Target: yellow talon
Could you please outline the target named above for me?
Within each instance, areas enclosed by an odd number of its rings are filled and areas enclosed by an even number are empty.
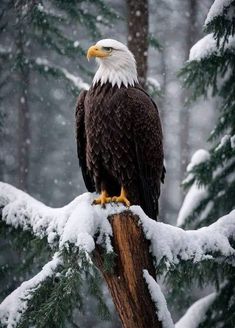
[[[112,197],[112,202],[121,203],[123,203],[125,206],[130,207],[130,202],[127,198],[126,193],[123,187],[122,186],[120,196],[116,197],[118,196]]]
[[[99,203],[102,207],[106,207],[105,206],[106,203],[110,203],[112,200],[112,198],[110,197],[108,197],[108,195],[106,191],[102,191],[99,197],[94,200],[92,204],[94,205],[98,205]]]

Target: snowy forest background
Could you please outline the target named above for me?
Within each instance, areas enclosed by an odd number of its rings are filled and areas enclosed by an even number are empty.
[[[14,70],[18,33],[15,23],[16,18],[13,12],[9,12],[9,21],[7,29],[1,31],[1,49],[12,51],[12,60],[1,65],[2,75],[9,83],[1,88],[4,98],[1,102],[2,127],[1,132],[1,165],[0,176],[1,180],[23,188],[37,198],[52,206],[60,206],[86,190],[78,166],[75,139],[75,122],[74,113],[76,102],[76,97],[79,93],[79,83],[67,80],[63,73],[50,71],[50,65],[43,66],[42,59],[47,60],[60,68],[66,70],[86,83],[91,83],[92,76],[96,69],[95,63],[87,63],[84,51],[97,40],[109,37],[127,43],[127,34],[126,1],[105,1],[107,7],[116,14],[103,20],[108,21],[108,26],[102,24],[104,11],[95,6],[89,1],[82,1],[81,6],[89,17],[79,18],[71,24],[66,21],[63,27],[73,49],[66,49],[66,40],[57,40],[52,31],[50,36],[56,40],[55,46],[49,36],[44,42],[43,36],[35,40],[36,27],[26,28],[28,44],[24,44],[27,57],[35,60],[31,69],[28,84],[28,112],[29,128],[22,137],[27,141],[26,154],[21,154],[19,148],[24,141],[20,140],[18,124],[18,115],[24,115],[19,109],[19,102],[24,101],[20,95],[19,84],[16,71],[13,77],[9,70]],[[218,114],[212,103],[202,101],[184,110],[184,104],[187,94],[180,81],[177,74],[189,56],[189,51],[193,44],[202,37],[203,33],[202,27],[212,1],[188,1],[150,1],[149,6],[150,32],[159,42],[161,50],[149,46],[148,71],[148,76],[159,82],[161,96],[154,97],[160,111],[164,130],[167,177],[162,196],[161,219],[174,224],[183,198],[183,193],[180,184],[185,174],[185,168],[195,150],[201,147],[205,148],[205,142]],[[22,156],[26,157],[27,172],[20,173],[19,163]],[[190,117],[187,126],[183,126],[186,120],[181,117],[185,115]],[[48,1],[44,5],[49,9],[52,4]],[[2,11],[7,1],[2,1]],[[60,26],[60,21],[54,22]],[[62,49],[58,52],[57,46]]]
[[[128,42],[128,20],[127,9],[128,1],[113,0],[107,1],[96,0],[70,1],[38,1],[36,7],[33,1],[17,1],[3,0],[0,4],[0,141],[0,180],[11,184],[25,191],[37,199],[52,207],[57,207],[65,205],[78,195],[86,191],[78,164],[75,139],[75,111],[76,99],[81,89],[88,88],[97,66],[93,63],[87,63],[85,52],[88,47],[103,38],[114,38],[124,43]],[[192,92],[182,85],[184,80],[191,86],[189,76],[191,67],[186,65],[192,46],[205,35],[203,27],[213,0],[172,0],[158,1],[150,0],[148,9],[149,21],[149,39],[147,80],[150,92],[158,105],[163,126],[166,169],[166,181],[162,189],[161,200],[160,221],[174,225],[183,224],[189,210],[182,204],[186,193],[180,184],[186,177],[186,169],[193,154],[199,149],[209,150],[213,145],[218,147],[218,141],[206,142],[219,119],[221,102],[214,88],[214,97],[209,93],[207,98],[197,98],[195,89],[200,90],[200,83],[196,84],[194,92],[195,102],[188,102],[192,97]],[[0,242],[1,247],[0,258],[1,270],[0,301],[24,280],[32,276],[44,263],[48,255],[46,251],[41,253],[37,260],[33,261],[34,253],[28,254],[27,248],[22,251],[11,247],[14,241],[2,238]],[[190,294],[175,306],[177,298],[188,291],[185,286],[179,284],[180,293],[174,286],[174,282],[178,284],[177,277],[162,283],[163,292],[170,295],[168,306],[175,322],[182,316],[190,305],[198,299],[214,291],[214,285],[221,282],[221,274],[225,272],[226,277],[233,276],[226,266],[218,275],[206,281],[196,282],[192,274],[187,275],[191,286]],[[79,317],[79,327],[120,327],[112,302],[104,285],[104,290],[113,319],[104,323],[93,311],[95,300],[84,291],[84,296],[87,300],[83,314],[75,313],[72,323],[68,323],[68,327],[76,327],[76,318]],[[204,217],[210,212],[215,215],[214,220],[228,213],[234,206],[234,188],[231,188],[228,204],[216,212],[211,210],[214,205],[211,202]],[[209,161],[207,151],[199,151],[187,170],[192,170],[194,165]],[[232,174],[234,170],[234,137],[231,141],[231,150],[226,148],[230,165],[230,183],[234,181]],[[184,227],[195,228],[202,226],[201,222],[192,223],[191,216]],[[31,23],[20,19],[20,15],[24,12],[27,17],[27,10],[31,10]],[[231,21],[234,25],[234,1],[227,0],[225,4],[233,6]],[[233,134],[235,126],[234,114],[229,117]],[[221,149],[228,144],[229,137],[219,144]],[[225,325],[217,326],[231,328],[234,317]],[[203,178],[203,166],[195,174]],[[185,185],[192,183],[192,176],[188,175]],[[193,196],[201,197],[196,186]],[[221,193],[226,186],[217,184]],[[205,276],[212,268],[208,266],[205,271]],[[184,75],[180,77],[179,73],[184,67]],[[9,266],[12,266],[12,273],[8,274]],[[208,225],[214,221],[209,216]],[[209,42],[201,46],[207,48]],[[231,28],[230,35],[235,33]],[[198,54],[194,52],[194,60]],[[213,88],[208,81],[207,86]],[[179,324],[179,328],[187,327]],[[143,13],[136,13],[137,17]],[[136,28],[138,32],[138,19]],[[26,266],[30,263],[30,269]]]

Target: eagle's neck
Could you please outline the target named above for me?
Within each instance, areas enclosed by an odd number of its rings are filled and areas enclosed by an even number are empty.
[[[134,57],[123,56],[122,58],[118,57],[116,61],[114,58],[108,58],[104,60],[98,59],[99,67],[95,75],[93,80],[93,84],[99,83],[102,85],[108,82],[113,86],[117,85],[119,89],[123,83],[124,87],[133,86],[138,82],[136,66],[135,62]]]

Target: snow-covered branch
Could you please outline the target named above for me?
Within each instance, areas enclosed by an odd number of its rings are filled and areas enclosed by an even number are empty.
[[[223,14],[224,9],[227,7],[229,7],[234,0],[215,0],[210,9],[207,16],[205,23],[205,25],[208,25],[215,17],[222,16]]]
[[[218,48],[216,38],[215,40],[214,36],[212,32],[201,39],[191,48],[189,56],[189,61],[199,61],[203,59],[207,58],[213,54],[213,55],[217,56],[221,56],[221,50]],[[235,44],[235,37],[231,35],[228,39],[228,41],[225,45],[224,50],[234,50]]]
[[[123,212],[127,209],[122,204],[121,206],[109,204],[104,208],[92,205],[95,194],[86,193],[76,198],[69,204],[61,208],[51,208],[36,200],[27,194],[8,184],[4,183],[0,183],[0,207],[3,207],[2,214],[2,220],[15,228],[20,227],[24,230],[29,230],[35,235],[40,238],[47,237],[48,243],[52,246],[58,246],[58,250],[62,250],[66,245],[71,244],[84,251],[90,253],[95,249],[95,243],[103,244],[107,252],[112,252],[112,246],[110,240],[112,236],[112,229],[108,217],[111,215]],[[158,265],[162,261],[169,266],[178,264],[180,260],[198,262],[208,259],[213,259],[213,256],[228,257],[234,256],[235,250],[231,247],[230,240],[235,240],[235,210],[218,220],[213,225],[196,230],[192,230],[186,231],[180,228],[159,222],[153,220],[146,216],[142,209],[138,206],[131,206],[130,211],[139,217],[144,232],[146,237],[151,243],[151,251]]]
[[[47,71],[51,70],[52,72],[57,73],[61,75],[73,85],[74,87],[75,88],[79,90],[88,90],[90,85],[83,81],[84,80],[80,77],[71,73],[66,69],[57,65],[55,65],[46,59],[44,58],[39,57],[35,59],[34,64],[41,68],[42,68],[46,71]],[[76,46],[76,41],[75,43],[75,48]]]
[[[21,318],[22,314],[26,311],[28,303],[32,297],[32,292],[35,292],[41,285],[45,280],[54,275],[55,272],[58,266],[62,264],[62,260],[57,253],[55,254],[52,260],[45,265],[39,273],[29,280],[24,282],[15,290],[7,297],[5,299],[0,305],[0,323],[10,328],[16,327]]]
[[[28,303],[34,300],[35,291],[40,294],[40,288],[46,279],[56,275],[58,265],[64,266],[63,252],[72,249],[84,254],[88,262],[90,261],[89,254],[93,252],[96,244],[102,244],[107,253],[112,253],[111,237],[113,233],[109,216],[126,211],[126,206],[110,204],[104,208],[92,205],[95,194],[86,193],[76,198],[69,204],[61,208],[51,208],[36,200],[24,192],[8,184],[0,182],[0,208],[2,209],[1,218],[6,225],[28,231],[39,238],[47,238],[48,244],[54,249],[59,251],[52,261],[45,265],[41,272],[31,279],[23,284],[4,300],[0,307],[0,322],[7,327],[9,322],[19,322],[28,310]],[[235,251],[230,244],[230,240],[235,240],[235,210],[218,220],[213,225],[192,231],[186,231],[180,228],[157,222],[147,217],[139,206],[131,206],[130,210],[138,219],[146,238],[150,241],[151,247],[150,251],[155,258],[157,267],[161,263],[170,266],[186,261],[200,262],[206,259],[221,257],[225,260],[229,257],[231,265],[231,256],[234,256]],[[174,327],[159,287],[151,275],[144,269],[144,277],[149,289],[152,298],[155,303],[159,320],[167,327]],[[70,261],[79,267],[74,268],[74,272],[78,273],[80,266],[77,258]],[[67,273],[71,268],[68,264],[64,273],[65,280],[68,281]]]
[[[147,270],[144,270],[143,274],[146,282],[152,299],[155,304],[156,307],[159,320],[160,321],[162,322],[162,327],[165,328],[174,328],[174,324],[171,317],[170,313],[168,310],[166,301],[160,287],[153,277],[151,276]]]
[[[212,293],[208,295],[207,296],[200,299],[191,305],[191,306],[187,311],[183,317],[176,323],[175,328],[183,328],[188,327],[193,328],[197,328],[201,322],[203,322],[205,314],[215,299],[216,297],[216,293]]]

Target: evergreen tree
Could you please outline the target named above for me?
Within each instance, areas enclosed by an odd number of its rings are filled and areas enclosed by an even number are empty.
[[[209,138],[211,146],[210,151],[200,150],[196,152],[187,168],[187,176],[183,184],[186,187],[190,188],[186,196],[178,217],[178,224],[183,227],[193,229],[208,226],[216,220],[233,210],[235,203],[235,120],[235,50],[234,46],[235,20],[234,12],[235,8],[235,1],[229,0],[216,0],[210,9],[205,24],[205,30],[208,34],[191,48],[189,60],[186,64],[181,73],[184,79],[185,86],[192,89],[192,100],[196,100],[198,97],[210,95],[217,98],[219,114],[218,121]],[[235,270],[225,262],[221,261],[215,263],[206,262],[197,268],[191,266],[185,267],[186,279],[174,287],[176,277],[174,273],[168,277],[168,282],[172,287],[172,297],[174,304],[179,297],[181,301],[181,308],[192,300],[188,291],[193,281],[197,281],[200,287],[213,284],[216,290],[212,297],[199,301],[195,307],[203,303],[200,321],[199,319],[196,326],[202,328],[221,327],[232,328],[235,324],[235,307],[234,290]],[[183,322],[176,327],[183,327]]]
[[[193,210],[184,220],[184,226],[197,227],[203,226],[211,223],[215,218],[227,213],[232,210],[234,206],[235,186],[235,180],[232,175],[235,170],[234,147],[235,121],[235,61],[234,46],[235,18],[233,13],[234,7],[234,1],[223,1],[222,5],[220,1],[215,1],[208,15],[206,22],[205,29],[209,34],[197,43],[191,50],[190,57],[190,61],[186,64],[181,73],[184,77],[186,87],[192,87],[193,94],[192,96],[194,100],[200,96],[205,96],[210,93],[214,96],[218,97],[219,108],[220,114],[216,126],[209,137],[212,147],[206,155],[196,159],[199,155],[194,157],[194,161],[201,161],[201,163],[192,163],[188,167],[188,176],[184,183],[186,187],[191,186],[194,182],[205,187],[205,194],[200,201],[196,203]]]

